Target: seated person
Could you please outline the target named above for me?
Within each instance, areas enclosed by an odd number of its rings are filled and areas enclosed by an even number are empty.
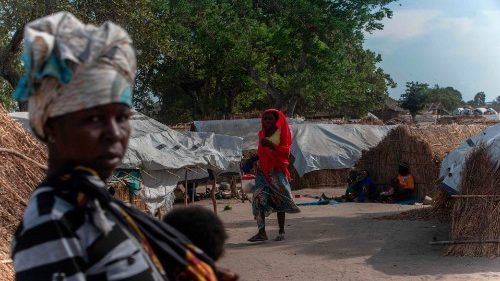
[[[359,202],[364,202],[365,197],[367,196],[370,201],[376,201],[378,196],[377,191],[377,187],[374,182],[370,176],[369,172],[366,170],[361,170],[359,174],[359,183],[361,186],[361,191],[360,195],[358,199],[362,199],[363,200]]]
[[[398,181],[395,177],[391,183],[391,185],[384,186],[382,191],[379,196],[378,201],[385,203],[392,203],[394,199],[393,197],[394,193],[394,187],[392,186],[396,186],[398,185]]]
[[[352,202],[357,198],[359,193],[359,189],[357,184],[359,180],[358,179],[358,173],[355,169],[351,169],[347,178],[347,186],[346,190],[345,195],[337,199],[336,200]]]
[[[394,196],[397,201],[403,201],[410,200],[413,196],[415,185],[414,179],[410,172],[409,164],[403,161],[399,166],[397,181],[394,181],[393,187],[394,189]]]

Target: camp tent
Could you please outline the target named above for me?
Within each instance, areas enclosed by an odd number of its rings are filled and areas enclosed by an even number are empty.
[[[144,199],[147,206],[152,213],[160,206],[170,207],[174,198],[173,192],[179,181],[184,181],[187,173],[188,181],[208,177],[207,169],[211,169],[217,174],[228,172],[238,172],[242,153],[242,139],[238,137],[219,135],[211,133],[178,132],[151,118],[138,112],[134,112],[130,119],[131,131],[129,146],[120,168],[126,170],[140,169],[142,181],[144,187],[140,194]],[[29,116],[27,112],[16,112],[9,115],[25,127],[29,130]]]
[[[294,165],[300,177],[307,173],[318,170],[329,169],[340,169],[351,168],[361,156],[361,151],[377,145],[394,126],[377,126],[353,124],[339,125],[333,124],[307,123],[302,120],[290,119],[290,125],[293,138],[291,153],[295,159]],[[229,120],[195,121],[194,124],[197,131],[204,132],[213,132],[219,134],[238,136],[243,137],[243,150],[253,150],[257,149],[258,138],[257,134],[261,127],[260,119],[242,119],[240,120]]]
[[[173,192],[179,181],[184,181],[187,174],[188,181],[208,177],[207,169],[211,169],[216,173],[222,173],[228,171],[238,171],[242,153],[241,149],[242,139],[238,137],[219,135],[211,133],[178,132],[161,123],[135,111],[130,120],[132,128],[132,132],[127,152],[120,168],[129,169],[140,169],[144,187],[141,193],[150,210],[154,210],[161,206],[170,206],[174,199]]]
[[[464,167],[465,160],[475,146],[483,142],[488,148],[491,158],[497,161],[497,167],[500,166],[500,124],[496,124],[495,126],[489,127],[470,138],[447,155],[441,165],[440,172],[440,176],[443,180],[441,187],[449,193],[454,194],[459,193],[459,185],[461,178],[461,174]]]
[[[295,157],[294,166],[300,176],[313,171],[328,169],[343,169],[353,167],[360,158],[363,151],[375,146],[381,141],[394,126],[382,126],[351,124],[340,125],[332,124],[326,124],[307,123],[303,124],[296,124],[292,126],[293,143],[291,153]]]
[[[208,132],[217,134],[241,137],[243,140],[243,151],[253,150],[257,149],[258,139],[258,133],[261,127],[261,120],[256,118],[252,119],[245,119],[223,120],[195,121],[194,126],[197,132]],[[304,121],[300,119],[288,119],[290,125],[303,123]]]

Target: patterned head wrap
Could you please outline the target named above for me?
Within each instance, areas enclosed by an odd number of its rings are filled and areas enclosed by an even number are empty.
[[[47,140],[43,128],[48,119],[77,111],[111,103],[121,103],[131,106],[132,89],[135,77],[136,67],[136,59],[131,39],[125,30],[109,21],[99,27],[84,24],[71,14],[66,12],[60,12],[55,14],[35,20],[26,25],[24,36],[24,52],[22,58],[25,72],[14,93],[14,97],[19,100],[28,100],[28,104],[31,126],[36,135],[42,140]]]

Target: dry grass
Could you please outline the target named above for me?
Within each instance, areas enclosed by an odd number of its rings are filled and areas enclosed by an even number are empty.
[[[456,241],[479,240],[479,241],[494,240],[500,240],[500,197],[493,197],[477,198],[455,198],[452,217],[452,239]],[[464,169],[462,173],[462,180],[459,187],[461,194],[466,195],[491,195],[500,196],[500,169],[496,167],[497,162],[490,158],[487,147],[481,144],[470,154],[466,161]],[[447,254],[461,256],[472,256],[495,257],[500,256],[500,243],[476,243],[472,244],[463,244],[451,245]]]
[[[319,170],[310,172],[306,174],[301,178],[291,164],[290,171],[293,177],[293,181],[291,183],[292,190],[296,190],[308,188],[312,188],[339,187],[344,187],[347,183],[346,179],[347,179],[350,169],[337,169]]]
[[[442,223],[447,223],[451,222],[451,216],[453,207],[452,202],[453,202],[447,193],[441,190],[433,197],[432,206],[423,206],[423,207],[407,211],[397,214],[380,217],[376,218],[382,220],[399,220],[422,221],[430,221],[428,220],[438,221]]]
[[[371,116],[367,116],[360,119],[359,124],[368,125],[384,125],[384,122],[382,120],[375,118]]]
[[[380,185],[388,185],[393,178],[397,176],[398,167],[399,163],[403,161],[409,163],[411,172],[415,179],[417,194],[419,198],[435,193],[439,174],[440,163],[447,153],[454,149],[470,137],[487,127],[487,125],[441,125],[409,126],[400,126],[393,130],[375,147],[365,152],[364,150],[361,158],[355,168],[368,170],[376,183]]]
[[[115,193],[114,197],[124,202],[127,202],[137,209],[146,213],[149,213],[149,211],[146,204],[143,199],[139,196],[135,195],[131,193],[126,185],[126,183],[122,181],[118,181],[113,184],[113,186],[115,189],[116,193]]]
[[[10,249],[11,235],[15,230],[21,219],[28,200],[31,193],[36,186],[44,177],[45,171],[30,162],[20,158],[10,153],[0,152],[0,245],[0,260],[10,259]],[[47,154],[45,146],[39,142],[28,132],[23,129],[21,125],[16,122],[9,117],[4,109],[0,105],[0,147],[15,150],[32,159],[41,164],[46,164],[47,158]],[[8,281],[13,279],[13,272],[11,264],[6,264],[0,263],[0,280]]]

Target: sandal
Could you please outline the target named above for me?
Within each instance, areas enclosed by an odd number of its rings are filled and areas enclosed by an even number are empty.
[[[276,241],[281,241],[285,240],[285,238],[284,234],[280,234],[273,240]]]
[[[258,234],[255,235],[249,239],[247,240],[250,242],[260,242],[268,240],[267,236],[262,235],[258,233]]]

